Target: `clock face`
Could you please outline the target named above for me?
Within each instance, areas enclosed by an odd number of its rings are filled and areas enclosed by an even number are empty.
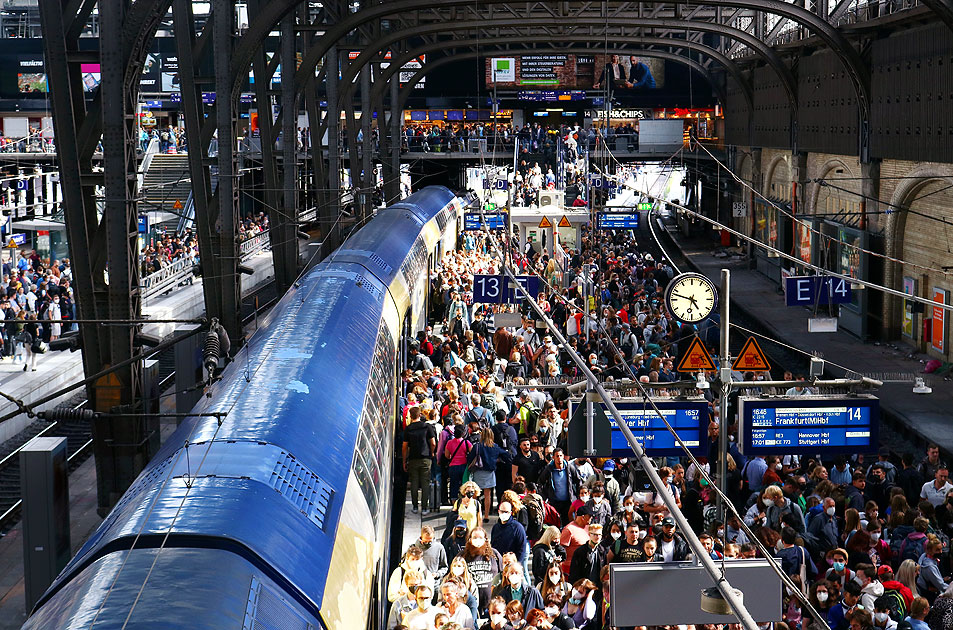
[[[666,303],[671,314],[677,319],[684,322],[694,324],[702,321],[713,313],[717,304],[717,294],[715,286],[708,278],[700,274],[692,273],[687,273],[675,277],[669,284],[666,290]]]

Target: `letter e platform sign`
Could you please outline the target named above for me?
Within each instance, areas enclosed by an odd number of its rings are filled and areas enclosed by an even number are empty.
[[[698,337],[694,337],[687,351],[677,367],[677,371],[681,372],[694,373],[701,371],[711,371],[716,369],[716,368],[707,349]]]

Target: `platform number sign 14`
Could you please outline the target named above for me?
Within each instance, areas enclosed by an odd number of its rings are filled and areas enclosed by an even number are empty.
[[[809,306],[817,304],[821,305],[850,303],[852,299],[852,292],[850,283],[847,279],[825,276],[794,276],[786,278],[785,286],[786,292],[786,302],[788,306]]]

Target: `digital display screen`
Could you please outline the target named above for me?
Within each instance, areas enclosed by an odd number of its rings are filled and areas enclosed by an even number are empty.
[[[502,212],[498,213],[484,213],[483,217],[477,213],[464,213],[464,230],[469,231],[473,231],[482,230],[483,228],[481,219],[485,216],[487,228],[492,231],[495,230],[505,230],[507,222],[507,213]]]
[[[850,398],[816,398],[790,397],[766,399],[754,398],[740,398],[739,405],[744,429],[743,448],[745,454],[774,454],[861,453],[875,451],[878,447],[879,399],[871,396]]]
[[[639,212],[598,212],[598,229],[608,230],[619,229],[638,229],[639,225]]]
[[[650,457],[683,455],[682,451],[660,417],[650,404],[641,400],[613,401],[619,412],[636,439]],[[707,430],[709,421],[709,403],[704,400],[694,400],[674,401],[670,399],[654,399],[656,406],[691,452],[697,456],[708,456]],[[632,450],[614,418],[604,406],[603,407],[611,426],[611,444],[613,457],[632,457]],[[575,405],[586,403],[579,401],[572,401],[568,417],[572,417]]]

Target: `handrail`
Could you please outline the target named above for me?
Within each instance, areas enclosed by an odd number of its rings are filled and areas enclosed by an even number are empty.
[[[194,192],[191,188],[178,222],[177,229],[177,234],[181,236],[183,232],[191,227],[194,221],[195,202],[194,197]]]
[[[270,246],[270,234],[267,232],[262,232],[251,238],[244,241],[239,244],[240,260],[243,262]]]
[[[183,257],[158,271],[142,278],[140,286],[142,301],[146,300],[170,290],[193,275],[196,264],[195,260],[187,257]]]
[[[138,174],[138,184],[140,191],[143,188],[145,175],[149,169],[154,156],[159,152],[159,138],[152,138],[149,143],[143,156],[142,162]]]

